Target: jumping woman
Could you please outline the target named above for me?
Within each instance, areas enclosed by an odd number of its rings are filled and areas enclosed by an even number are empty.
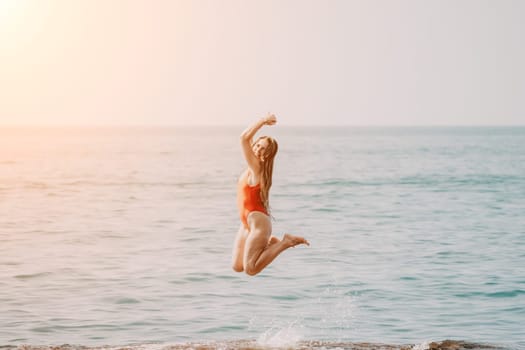
[[[310,245],[308,241],[302,237],[285,234],[282,239],[272,236],[272,227],[269,212],[269,193],[272,183],[273,161],[278,149],[278,144],[273,138],[266,136],[261,136],[253,143],[253,137],[262,126],[276,124],[276,117],[272,113],[263,118],[242,133],[240,138],[242,150],[248,167],[241,175],[238,182],[237,199],[241,222],[235,241],[233,251],[233,269],[238,272],[244,271],[249,275],[255,275],[261,271],[277,257],[282,251],[300,244]]]

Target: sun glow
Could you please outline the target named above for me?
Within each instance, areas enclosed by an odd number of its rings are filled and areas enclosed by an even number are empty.
[[[41,12],[37,2],[10,0],[0,0],[0,36],[1,50],[4,51],[4,56],[8,55],[12,56],[18,51],[20,47],[25,45],[32,40],[27,39],[29,33],[31,33],[35,28],[35,23],[37,23],[35,15]]]
[[[15,22],[20,13],[22,1],[10,0],[0,0],[0,30],[3,31],[5,26]]]

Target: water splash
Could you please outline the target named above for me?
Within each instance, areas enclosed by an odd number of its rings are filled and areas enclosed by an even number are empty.
[[[417,344],[412,347],[412,350],[429,350],[430,348],[430,342],[426,341],[423,342],[419,344]]]
[[[302,333],[301,331],[303,327],[297,322],[293,322],[283,327],[279,327],[273,326],[260,335],[256,342],[260,346],[269,347],[284,348],[288,348],[295,347],[298,343],[303,337]]]
[[[358,317],[359,310],[355,298],[349,294],[348,288],[343,288],[338,281],[333,281],[330,285],[325,288],[319,295],[317,299],[317,316],[319,320],[318,327],[323,329],[325,335],[328,334],[330,338],[339,341],[346,341],[350,339],[358,329],[355,321]]]

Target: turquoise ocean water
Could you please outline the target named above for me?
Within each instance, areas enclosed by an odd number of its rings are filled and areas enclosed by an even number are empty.
[[[299,128],[277,126],[263,130],[279,140],[271,198],[276,236],[288,232],[305,236],[312,245],[287,250],[256,278],[233,272],[230,266],[231,247],[239,224],[235,197],[236,181],[244,166],[237,138],[243,128],[0,128],[0,346],[78,344],[84,346],[166,344],[231,344],[247,340],[258,346],[297,346],[306,342],[412,344],[423,350],[428,342],[453,339],[525,350],[525,127]]]

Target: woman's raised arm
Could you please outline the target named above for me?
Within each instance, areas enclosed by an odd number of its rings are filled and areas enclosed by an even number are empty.
[[[260,169],[260,160],[257,158],[252,149],[253,138],[257,132],[262,126],[267,125],[274,125],[276,122],[276,118],[274,114],[269,113],[266,117],[262,118],[242,132],[240,137],[241,141],[241,144],[244,155],[249,167],[255,172],[258,173]]]

